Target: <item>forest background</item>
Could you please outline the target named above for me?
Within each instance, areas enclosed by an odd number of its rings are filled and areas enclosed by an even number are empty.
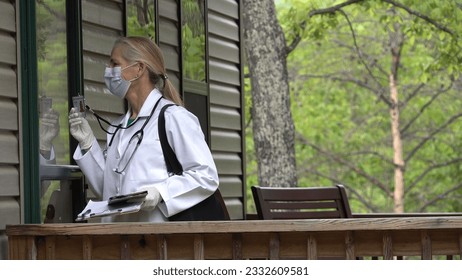
[[[462,61],[461,52],[462,4],[458,1],[405,1],[334,1],[300,0],[258,1],[244,0],[245,20],[259,21],[251,16],[254,8],[260,14],[274,6],[279,26],[269,22],[254,26],[269,26],[269,37],[277,37],[278,27],[282,30],[285,42],[288,93],[287,102],[280,101],[281,108],[288,104],[294,132],[295,180],[297,186],[306,187],[342,184],[346,187],[353,212],[462,212],[461,140],[462,136],[461,124],[462,82],[460,76]],[[280,157],[263,150],[267,155],[259,154],[258,148],[263,141],[255,136],[262,133],[260,126],[255,126],[256,108],[265,109],[260,101],[255,99],[256,91],[263,91],[252,79],[256,78],[251,64],[246,81],[246,121],[247,185],[278,185],[270,180],[279,173],[271,169],[271,160],[277,161]],[[281,80],[274,78],[276,85],[273,90],[264,91],[260,96],[284,99],[285,90],[278,90],[277,82],[285,82],[283,74]],[[276,130],[279,116],[273,113],[272,119],[266,124]],[[248,212],[255,212],[251,194],[248,190]],[[269,160],[262,165],[259,158],[266,156]],[[249,64],[255,63],[247,49]],[[284,141],[285,134],[277,141]]]

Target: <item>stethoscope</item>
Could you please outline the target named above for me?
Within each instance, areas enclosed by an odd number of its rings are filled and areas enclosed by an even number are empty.
[[[133,152],[124,167],[121,170],[118,165],[113,171],[120,175],[124,175],[127,167],[141,143],[143,139],[144,135],[144,129],[149,121],[153,115],[160,101],[164,97],[160,97],[155,104],[149,115],[145,120],[141,128],[132,135],[124,152],[120,158],[119,164],[125,156],[129,146],[134,139],[137,138],[137,141]],[[131,127],[137,123],[140,118],[137,118],[135,121],[124,127],[120,124],[118,125],[114,125],[99,115],[95,112],[86,104],[86,107],[96,118],[102,130],[111,136],[109,143],[103,151],[104,158],[108,157],[107,156],[107,149],[111,146],[115,136],[120,129],[127,129]],[[112,127],[117,128],[112,132],[111,132],[105,128],[101,122],[103,122]]]

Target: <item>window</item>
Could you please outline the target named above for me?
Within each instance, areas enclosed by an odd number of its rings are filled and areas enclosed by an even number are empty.
[[[139,36],[150,37],[151,39],[155,38],[155,5],[154,0],[127,0],[127,9],[126,13],[127,21],[127,36]]]
[[[69,106],[68,102],[73,85],[79,82],[79,78],[76,74],[70,86],[69,71],[80,67],[70,59],[69,50],[70,52],[68,37],[69,33],[76,34],[68,30],[69,18],[69,2],[65,0],[35,0],[36,35],[37,83],[36,95],[37,94],[39,116],[38,120],[39,134],[39,170],[40,184],[39,201],[40,209],[33,209],[39,212],[40,221],[33,222],[73,222],[73,212],[77,211],[79,207],[76,202],[82,203],[83,189],[83,182],[81,173],[70,165],[71,161],[71,153],[68,117]],[[75,49],[79,46],[71,46]]]
[[[66,31],[66,5],[65,0],[58,1],[54,0],[37,0],[36,10],[37,42],[37,70],[38,88],[37,92],[38,96],[40,120],[39,133],[41,147],[48,144],[43,142],[49,142],[53,144],[53,149],[55,156],[56,163],[63,164],[69,164],[69,135],[67,126],[68,103],[67,54]],[[51,121],[44,120],[43,116],[48,114],[50,108],[59,115],[58,128],[53,128]]]
[[[205,0],[181,0],[182,14],[182,34],[183,66],[183,75],[185,79],[192,79],[190,80],[205,82],[206,80],[205,53],[205,17],[204,12]]]

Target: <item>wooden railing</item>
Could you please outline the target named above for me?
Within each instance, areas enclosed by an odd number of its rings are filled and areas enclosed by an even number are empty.
[[[8,238],[9,259],[352,259],[364,258],[393,259],[404,256],[425,259],[447,258],[462,259],[462,217],[452,216],[439,216],[437,217],[405,217],[299,220],[267,221],[257,220],[210,222],[173,222],[156,224],[150,223],[84,224],[8,225],[6,231]]]

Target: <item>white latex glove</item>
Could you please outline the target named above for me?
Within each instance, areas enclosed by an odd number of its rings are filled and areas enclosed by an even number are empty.
[[[146,211],[150,211],[155,209],[155,208],[162,199],[160,193],[156,187],[149,186],[145,186],[138,189],[137,191],[148,191],[148,193],[143,204],[142,203],[141,209]]]
[[[75,108],[71,108],[69,115],[70,132],[73,137],[78,141],[81,149],[86,150],[90,149],[92,145],[95,138],[91,128],[87,120],[78,113]]]
[[[49,111],[45,112],[40,119],[40,150],[45,151],[51,151],[52,144],[52,140],[58,135],[59,131],[59,115],[57,112],[50,108]]]

